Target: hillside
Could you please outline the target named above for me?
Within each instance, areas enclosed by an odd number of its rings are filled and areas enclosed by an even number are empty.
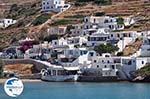
[[[10,4],[9,5],[8,9],[5,10],[3,14],[1,12],[0,15],[6,18],[12,18],[17,20],[17,23],[3,30],[0,30],[0,50],[3,48],[8,46],[13,43],[16,43],[16,41],[27,36],[34,38],[38,41],[39,39],[40,34],[44,33],[45,32],[47,28],[54,26],[59,26],[61,25],[66,26],[74,24],[78,24],[83,22],[83,18],[86,16],[92,15],[96,15],[98,13],[104,13],[105,15],[116,16],[127,16],[132,15],[137,16],[137,18],[138,22],[134,25],[130,27],[126,28],[126,30],[141,30],[150,29],[149,24],[150,26],[150,4],[145,3],[141,1],[127,2],[120,3],[104,4],[98,4],[94,2],[96,1],[91,1],[89,0],[89,2],[86,1],[82,2],[78,2],[81,0],[67,0],[72,6],[69,10],[62,13],[58,15],[56,13],[52,12],[46,12],[48,13],[41,12],[41,0],[0,0],[6,5]]]

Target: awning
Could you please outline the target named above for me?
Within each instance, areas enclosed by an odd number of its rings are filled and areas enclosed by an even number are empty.
[[[70,71],[79,70],[79,67],[64,67],[64,69]]]

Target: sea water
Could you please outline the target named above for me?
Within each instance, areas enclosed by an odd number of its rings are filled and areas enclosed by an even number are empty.
[[[4,91],[3,84],[0,85],[0,99],[150,99],[150,83],[88,83],[70,82],[36,82],[32,83],[24,83],[24,90],[22,94],[16,98],[9,97]]]

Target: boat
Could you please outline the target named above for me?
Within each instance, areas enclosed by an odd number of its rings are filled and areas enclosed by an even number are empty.
[[[50,67],[46,69],[42,69],[41,72],[41,80],[45,81],[56,82],[71,81],[77,81],[78,78],[77,71],[69,71],[64,68],[61,66],[53,66],[55,67]]]

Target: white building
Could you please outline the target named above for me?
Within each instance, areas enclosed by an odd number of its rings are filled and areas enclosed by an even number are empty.
[[[42,3],[42,11],[51,11],[58,12],[62,12],[70,8],[71,5],[69,4],[65,4],[65,1],[63,0],[43,0]]]
[[[103,54],[101,55],[103,56],[97,56],[92,59],[91,66],[91,67],[87,69],[92,71],[91,72],[95,73],[100,76],[120,76],[122,78],[129,78],[131,77],[131,73],[145,66],[145,65],[150,63],[150,57],[122,57],[124,56],[120,57],[115,57],[117,56],[112,57],[109,53],[105,53]]]
[[[135,23],[135,21],[133,17],[131,16],[127,17],[124,17],[124,24],[125,26],[129,26]]]
[[[59,35],[64,35],[66,31],[67,27],[58,26],[56,27],[52,27],[48,29],[47,30],[47,34],[50,35],[56,34]]]
[[[51,45],[53,48],[58,47],[60,47],[68,45],[67,42],[67,40],[63,38],[61,38],[57,40],[52,40]]]
[[[87,46],[92,47],[96,46],[100,44],[106,44],[108,39],[109,39],[108,36],[109,38],[109,34],[105,34],[101,33],[102,34],[98,33],[94,33],[96,34],[93,34],[89,36],[88,35],[88,39]]]
[[[130,43],[135,41],[135,40],[138,36],[136,31],[130,31],[114,32],[105,32],[102,31],[94,33],[93,34],[88,36],[88,39],[87,46],[91,47],[92,45],[92,47],[96,46],[100,44],[110,43],[116,45],[120,48],[120,51],[122,51],[125,47],[127,45]]]
[[[5,28],[11,25],[16,23],[16,20],[10,19],[0,19],[0,28]]]
[[[92,60],[91,67],[90,69],[93,70],[94,74],[105,77],[106,76],[116,76],[117,74],[118,69],[122,68],[121,67],[121,61],[119,57],[111,57],[110,54],[103,54],[102,56],[98,56],[93,58]]]
[[[150,56],[150,36],[143,38],[143,43],[141,47],[140,57],[141,56]]]
[[[118,24],[117,21],[117,17],[113,17],[105,16],[101,17],[89,16],[90,17],[85,17],[84,21],[86,25],[84,26],[88,29],[92,27],[92,25],[96,24],[94,25],[97,25],[97,28],[109,28],[111,30],[123,30],[124,29],[124,25],[122,24]]]

